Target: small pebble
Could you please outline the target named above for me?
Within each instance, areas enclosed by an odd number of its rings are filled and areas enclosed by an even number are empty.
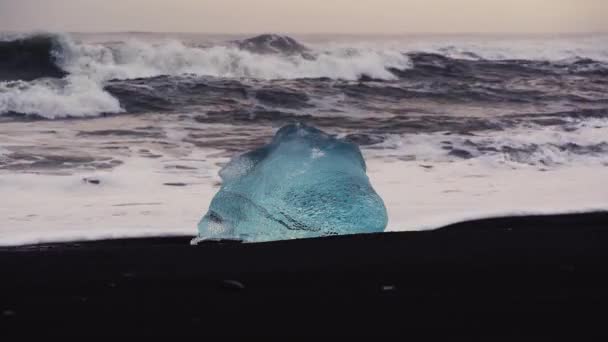
[[[244,284],[238,281],[234,280],[224,280],[222,283],[222,287],[229,290],[244,290],[245,288]]]
[[[184,187],[188,185],[189,184],[183,183],[164,183],[165,186],[182,187]]]
[[[84,177],[83,182],[90,184],[97,185],[101,184],[101,181],[99,179],[89,178],[85,178]]]
[[[397,287],[394,285],[384,285],[386,286],[382,286],[382,291],[385,292],[391,292],[396,291]]]

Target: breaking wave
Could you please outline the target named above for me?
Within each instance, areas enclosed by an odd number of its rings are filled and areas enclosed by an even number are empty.
[[[63,57],[60,61],[61,67],[72,74],[87,75],[97,80],[145,78],[164,75],[177,76],[187,74],[225,78],[251,78],[267,80],[277,79],[326,78],[355,80],[364,75],[380,79],[396,79],[395,75],[388,68],[405,69],[410,66],[409,58],[397,51],[385,51],[369,49],[341,49],[319,52],[314,55],[288,55],[280,53],[263,54],[241,48],[237,45],[230,45],[203,47],[189,46],[180,41],[173,40],[155,44],[135,40],[109,45],[101,45],[83,44],[64,39]]]
[[[605,78],[608,74],[608,54],[594,42],[586,44],[594,48],[563,49],[559,46],[554,50],[521,44],[514,48],[503,42],[493,47],[460,42],[458,46],[357,44],[331,44],[307,46],[290,37],[268,34],[248,39],[207,45],[177,40],[148,41],[131,38],[103,43],[77,40],[68,35],[41,34],[30,36],[0,38],[0,114],[32,115],[44,118],[81,117],[112,113],[131,112],[131,108],[166,110],[175,103],[185,106],[207,104],[211,96],[197,93],[199,86],[214,82],[235,81],[242,94],[253,84],[263,88],[281,88],[287,84],[289,90],[298,89],[298,100],[319,89],[335,95],[332,101],[339,103],[358,101],[386,101],[380,106],[403,99],[466,103],[536,103],[539,99],[556,102],[557,98],[578,103],[605,102]],[[283,89],[268,96],[268,90],[253,90],[253,97],[266,106],[285,103],[274,95],[286,93]],[[560,80],[564,75],[573,77]],[[313,100],[319,98],[315,92]]]
[[[64,79],[45,79],[28,82],[22,81],[13,81],[0,83],[0,113],[20,115],[27,114],[49,119],[64,117],[86,117],[97,116],[103,113],[118,113],[123,112],[119,101],[103,89],[100,84],[86,77],[80,76],[69,76]]]
[[[352,49],[343,48],[306,54],[287,53],[280,48],[303,48],[291,38],[282,38],[272,35],[265,38],[215,46],[191,46],[176,40],[153,43],[134,40],[104,44],[89,44],[75,41],[68,36],[46,35],[21,38],[10,41],[0,42],[1,61],[0,70],[9,70],[0,73],[0,113],[17,113],[50,118],[88,116],[104,113],[118,113],[124,110],[103,88],[108,80],[124,80],[165,76],[191,75],[224,78],[269,80],[278,79],[327,78],[333,79],[356,80],[362,77],[390,80],[398,77],[388,69],[407,69],[410,65],[409,57],[395,50],[375,50],[370,48]],[[63,82],[42,81],[38,78],[60,78],[67,75]],[[289,44],[276,45],[275,41]],[[275,53],[266,53],[272,48]]]

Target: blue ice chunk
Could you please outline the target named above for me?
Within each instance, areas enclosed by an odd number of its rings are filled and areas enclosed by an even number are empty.
[[[224,183],[212,202],[209,211],[199,223],[199,240],[233,239],[251,242],[258,242],[339,235],[384,232],[389,218],[384,203],[372,187],[366,173],[366,165],[360,150],[356,145],[336,138],[313,127],[302,124],[291,124],[279,130],[270,144],[237,157],[221,170],[220,175]]]

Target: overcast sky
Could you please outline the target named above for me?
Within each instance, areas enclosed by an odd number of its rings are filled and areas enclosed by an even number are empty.
[[[608,32],[608,0],[0,0],[0,30],[23,31],[36,30],[59,31],[145,31],[168,32],[249,33],[270,32],[299,33],[480,33],[513,32],[517,33],[534,32]]]

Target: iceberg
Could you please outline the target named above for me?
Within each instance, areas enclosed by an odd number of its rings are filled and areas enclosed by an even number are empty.
[[[366,164],[358,146],[330,135],[314,127],[299,123],[288,125],[280,129],[269,144],[233,159],[219,172],[224,183],[212,201],[208,212],[199,223],[199,240],[239,240],[247,242],[260,242],[343,235],[384,232],[388,222],[387,211],[383,201],[373,188],[366,173]]]

